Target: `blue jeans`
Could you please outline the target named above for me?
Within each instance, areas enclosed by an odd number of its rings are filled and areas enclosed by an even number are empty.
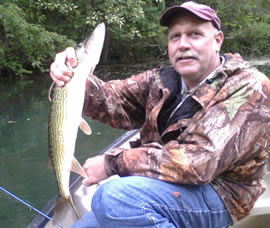
[[[137,176],[130,176],[112,180],[106,183],[98,188],[92,200],[92,211],[88,213],[83,217],[83,222],[79,221],[71,227],[75,228],[105,227],[112,228],[137,227],[151,227],[170,228],[174,227],[181,228],[224,228],[232,225],[232,220],[223,202],[213,188],[208,184],[198,186],[192,185],[181,185],[169,183],[150,178]]]

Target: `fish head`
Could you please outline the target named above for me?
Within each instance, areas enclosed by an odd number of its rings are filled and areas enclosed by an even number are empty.
[[[103,45],[105,37],[105,24],[101,22],[96,28],[90,35],[90,36],[80,43],[78,45],[75,49],[76,54],[77,58],[79,64],[85,62],[86,64],[90,64],[91,62],[91,65],[95,66],[98,64],[103,47]]]

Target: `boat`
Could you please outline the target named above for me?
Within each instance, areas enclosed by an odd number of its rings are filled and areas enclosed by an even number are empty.
[[[264,194],[259,198],[249,216],[246,218],[233,225],[232,228],[270,228],[270,164],[268,164],[267,172],[265,178],[265,182],[268,187]],[[84,214],[91,210],[91,199],[96,189],[105,182],[110,180],[114,178],[120,178],[115,175],[97,184],[87,187],[81,184],[82,177],[78,176],[73,176],[70,181],[70,191],[72,195],[74,203],[80,215]],[[136,140],[139,136],[139,130],[133,130],[125,133],[103,150],[100,154],[104,153],[109,150],[115,147],[120,147],[129,148],[129,141]],[[28,225],[27,228],[57,228],[60,226],[53,224],[50,220],[40,215],[36,215]],[[71,209],[69,214],[68,212],[63,221],[58,221],[64,228],[69,228],[77,221],[77,217]],[[54,198],[50,200],[42,211],[45,214],[52,217],[57,197],[56,195]]]

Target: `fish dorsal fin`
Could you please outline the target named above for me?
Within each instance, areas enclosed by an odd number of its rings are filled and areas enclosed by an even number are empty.
[[[48,93],[48,99],[51,103],[52,98],[51,97],[51,93],[53,88],[55,84],[55,82],[53,82],[50,87]]]
[[[79,126],[80,126],[80,128],[85,134],[89,135],[93,132],[92,131],[90,127],[86,121],[82,118],[81,118]]]
[[[87,175],[85,171],[78,161],[74,156],[72,160],[72,164],[71,171],[72,171],[80,175],[84,178],[87,178]]]

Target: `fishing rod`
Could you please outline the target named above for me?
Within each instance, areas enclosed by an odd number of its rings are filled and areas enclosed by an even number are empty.
[[[21,203],[33,210],[47,219],[51,221],[57,225],[62,228],[66,228],[64,227],[60,224],[56,222],[50,217],[34,207],[14,194],[8,191],[4,188],[0,186],[0,190],[12,197]]]

